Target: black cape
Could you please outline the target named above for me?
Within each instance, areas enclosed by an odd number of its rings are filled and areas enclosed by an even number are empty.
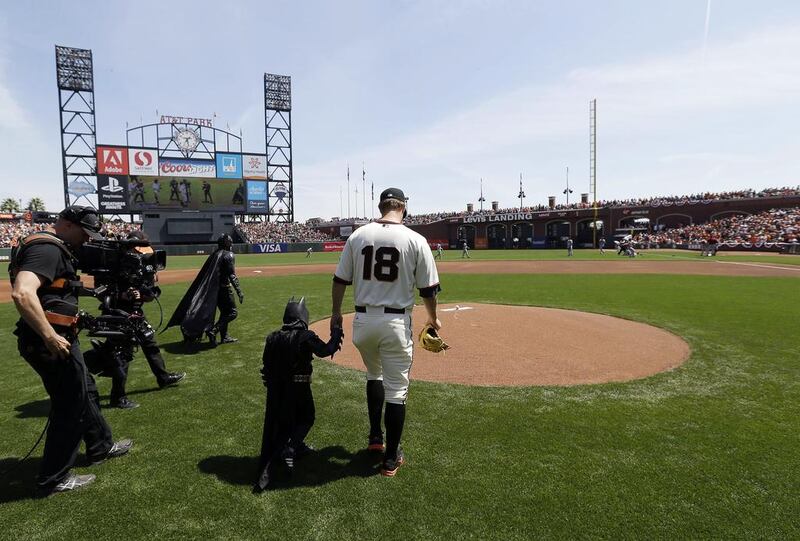
[[[220,273],[222,260],[225,250],[219,249],[209,256],[195,279],[180,302],[164,330],[179,324],[185,338],[190,339],[202,338],[204,332],[208,330],[213,326],[217,305],[218,294],[221,280]]]
[[[297,437],[302,441],[313,424],[313,400],[310,383],[293,383],[293,375],[311,375],[313,371],[312,364],[313,355],[320,357],[332,356],[341,346],[343,335],[341,330],[334,331],[328,343],[324,342],[301,322],[294,322],[283,326],[281,330],[271,333],[266,339],[263,357],[262,380],[267,388],[266,411],[257,479],[254,488],[255,493],[265,490],[275,475],[274,467],[281,461],[282,452],[291,439]],[[306,418],[309,409],[312,413],[310,418]],[[304,426],[297,426],[304,423],[311,423]]]

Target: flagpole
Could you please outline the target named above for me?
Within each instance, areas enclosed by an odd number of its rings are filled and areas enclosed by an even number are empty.
[[[341,219],[343,212],[343,200],[342,187],[340,184],[340,214],[339,212],[340,219]]]
[[[348,216],[346,217],[350,218],[351,216],[350,203],[350,179],[349,162],[347,165],[347,181],[348,203],[347,208],[348,212]]]
[[[362,164],[362,195],[363,215],[365,220],[367,215],[366,210],[366,201],[365,178],[365,166],[363,161]]]
[[[374,181],[371,181],[371,199],[372,217],[373,221],[375,217],[374,209],[375,211],[374,196]]]
[[[482,184],[483,180],[481,177],[480,182],[480,195],[479,199],[480,207],[480,212],[483,213],[483,204],[485,201],[485,197],[484,199]]]

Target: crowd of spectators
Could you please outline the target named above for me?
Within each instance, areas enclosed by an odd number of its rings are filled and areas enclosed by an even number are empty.
[[[10,247],[14,246],[19,238],[26,236],[30,234],[44,229],[48,224],[44,224],[21,221],[4,221],[0,223],[0,247]]]
[[[43,230],[50,224],[46,223],[38,223],[13,220],[15,221],[0,221],[0,247],[13,247],[19,239],[35,232]],[[117,222],[106,222],[104,225],[104,231],[107,236],[113,236],[124,237],[131,231],[140,229],[140,224],[119,221]]]
[[[323,242],[333,240],[330,236],[307,225],[293,222],[246,222],[237,225],[236,228],[240,235],[249,243],[282,243],[305,242]]]
[[[677,244],[685,244],[711,242],[739,244],[788,243],[800,243],[800,207],[785,209],[774,209],[754,215],[734,215],[702,224],[685,226],[652,233],[640,233],[633,240],[642,245],[656,245],[662,247],[670,247]]]
[[[598,208],[636,207],[649,206],[655,207],[663,206],[708,203],[714,201],[744,199],[755,199],[773,197],[800,197],[800,186],[795,187],[769,188],[759,191],[749,189],[745,190],[722,192],[709,192],[676,196],[660,196],[645,198],[638,198],[607,200],[597,201]],[[592,208],[593,204],[580,201],[568,204],[558,204],[551,208],[547,205],[539,205],[497,209],[499,210],[486,209],[482,211],[441,212],[418,215],[409,215],[403,222],[408,225],[419,225],[451,218],[459,218],[468,216],[539,212],[582,209]]]
[[[121,221],[116,221],[112,222],[106,222],[104,225],[104,231],[106,236],[113,236],[123,238],[127,236],[130,232],[141,229],[141,224]]]

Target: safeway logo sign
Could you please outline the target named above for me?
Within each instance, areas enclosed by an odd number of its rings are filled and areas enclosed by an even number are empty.
[[[125,148],[107,147],[97,147],[97,174],[108,174],[125,175],[129,174],[128,163],[128,153]]]
[[[130,175],[150,175],[154,176],[158,175],[158,159],[156,150],[136,148],[129,148],[128,151]]]
[[[117,193],[123,191],[124,187],[120,183],[118,179],[114,177],[109,177],[108,185],[101,186],[100,190],[112,193]]]

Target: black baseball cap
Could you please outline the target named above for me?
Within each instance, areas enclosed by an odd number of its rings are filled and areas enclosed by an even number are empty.
[[[104,238],[101,232],[102,228],[102,224],[96,210],[91,207],[73,205],[66,208],[59,213],[60,217],[81,227],[92,240],[101,240]]]
[[[395,188],[389,188],[381,192],[379,202],[382,202],[388,199],[393,199],[401,201],[406,203],[407,200],[402,190]]]

